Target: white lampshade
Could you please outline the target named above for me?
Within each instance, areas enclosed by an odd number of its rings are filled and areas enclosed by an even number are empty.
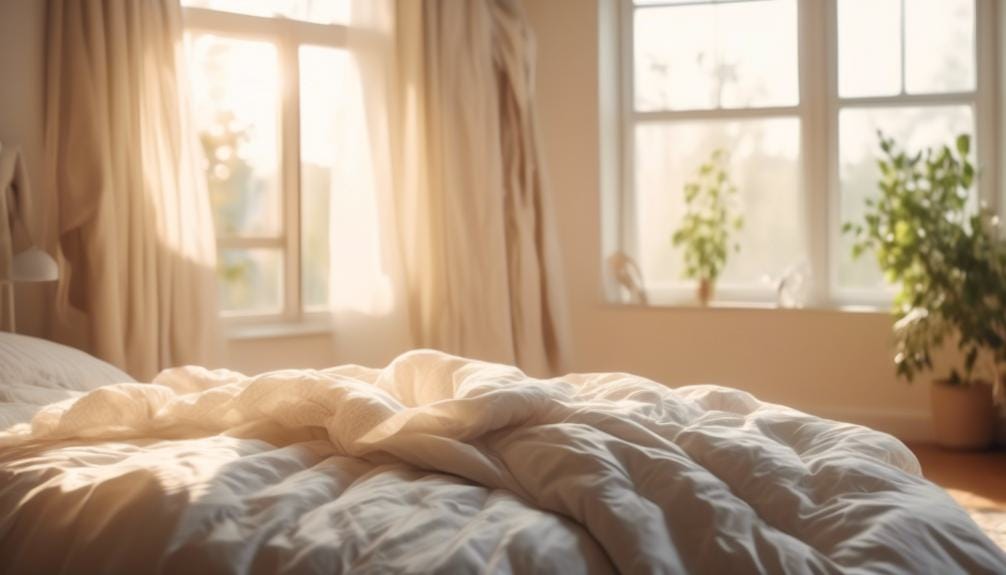
[[[31,247],[13,256],[10,275],[7,281],[18,282],[35,282],[54,281],[58,279],[58,266],[56,261],[46,252],[36,247]]]

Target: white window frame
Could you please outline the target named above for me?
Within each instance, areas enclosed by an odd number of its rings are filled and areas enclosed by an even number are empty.
[[[842,108],[953,104],[970,106],[974,117],[977,160],[981,170],[978,184],[979,196],[1000,213],[998,153],[1000,149],[998,87],[999,8],[994,0],[976,0],[976,86],[973,92],[926,95],[899,94],[895,96],[842,98],[838,93],[838,47],[837,0],[797,0],[799,100],[795,106],[704,110],[637,112],[634,106],[634,10],[663,6],[686,6],[682,3],[653,3],[638,7],[630,0],[614,0],[618,5],[617,14],[619,130],[619,178],[621,190],[614,205],[619,216],[604,219],[617,227],[617,248],[638,259],[638,249],[635,217],[634,146],[635,125],[645,121],[720,120],[790,117],[798,118],[801,126],[801,179],[807,218],[804,225],[812,288],[805,306],[813,308],[888,307],[894,293],[889,290],[856,290],[838,287],[836,259],[840,245],[840,187],[838,157],[838,118]],[[773,306],[777,297],[770,285],[763,287],[722,285],[717,287],[718,305]],[[694,288],[671,286],[645,287],[652,305],[690,305],[694,300]],[[718,0],[725,3],[750,0]]]
[[[347,26],[340,24],[323,24],[277,17],[264,17],[185,6],[183,11],[185,32],[213,34],[229,38],[272,42],[277,48],[280,78],[279,143],[280,156],[279,171],[282,217],[278,237],[217,238],[217,249],[279,248],[283,254],[281,309],[276,313],[222,313],[225,322],[234,328],[272,324],[280,326],[320,322],[325,312],[305,311],[302,300],[300,153],[300,108],[299,47],[315,46],[345,49],[347,44]]]

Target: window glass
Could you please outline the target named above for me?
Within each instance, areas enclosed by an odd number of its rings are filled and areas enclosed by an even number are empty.
[[[705,3],[635,9],[634,28],[635,108],[641,111],[759,107],[796,105],[799,99],[796,0],[763,0],[755,2]]]
[[[839,94],[843,97],[859,97],[895,95],[901,92],[901,0],[838,0],[838,36],[839,52],[838,56]]]
[[[339,151],[340,135],[349,127],[338,117],[342,111],[340,91],[348,88],[339,81],[346,78],[349,56],[344,50],[303,45],[300,49],[301,161],[302,257],[303,298],[305,307],[311,309],[324,308],[329,302],[329,276],[332,233],[330,227],[333,195],[340,193],[335,187],[337,171],[342,163]]]
[[[223,249],[218,252],[219,298],[220,307],[224,312],[251,313],[259,314],[278,313],[282,307],[283,258],[280,249]]]
[[[934,93],[975,90],[975,0],[912,0],[906,3],[906,90],[910,93]]]
[[[876,164],[882,153],[879,147],[877,130],[881,130],[908,151],[918,151],[926,147],[952,145],[955,137],[961,133],[973,133],[974,123],[970,106],[943,106],[939,107],[856,108],[841,110],[839,122],[839,163],[841,198],[840,222],[860,222],[864,216],[865,198],[878,195],[879,169]],[[852,238],[843,234],[837,246],[837,279],[839,287],[844,288],[877,290],[884,287],[883,277],[874,259],[868,253],[854,260],[851,255]]]
[[[276,46],[267,42],[241,40],[208,34],[192,34],[189,38],[191,80],[196,122],[204,154],[204,166],[218,237],[275,237],[281,232],[282,215],[279,170],[279,76]]]
[[[647,287],[685,286],[681,251],[671,245],[671,235],[680,224],[684,210],[684,185],[717,147],[730,155],[729,171],[732,182],[739,188],[739,209],[745,220],[744,228],[736,235],[742,247],[740,252],[731,255],[719,283],[724,286],[769,287],[770,279],[778,277],[790,266],[805,260],[804,222],[806,218],[801,195],[800,124],[796,118],[732,121],[679,122],[664,124],[650,123],[638,125],[635,130],[636,167],[636,213],[639,247],[639,262]]]

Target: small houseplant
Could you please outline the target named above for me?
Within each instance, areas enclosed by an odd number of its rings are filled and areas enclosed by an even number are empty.
[[[1002,368],[1006,360],[1006,245],[1001,238],[996,216],[976,201],[974,190],[976,171],[970,160],[970,137],[958,136],[954,147],[944,146],[910,155],[880,133],[880,146],[884,156],[878,162],[881,174],[878,198],[867,200],[864,221],[844,224],[844,232],[854,235],[853,256],[872,251],[888,281],[900,287],[894,303],[896,349],[895,362],[898,375],[910,381],[920,372],[934,370],[934,352],[948,344],[958,349],[960,360],[947,376],[934,381],[931,396],[936,439],[948,447],[987,448],[994,433],[993,391],[1002,388]]]
[[[685,211],[681,225],[672,235],[672,244],[683,249],[685,269],[683,276],[688,279],[698,280],[697,296],[701,305],[707,305],[712,296],[715,283],[726,264],[729,251],[739,251],[739,244],[732,240],[731,233],[740,230],[744,220],[733,212],[738,189],[730,180],[727,170],[727,158],[722,149],[712,151],[710,159],[700,166],[694,178],[684,185]]]

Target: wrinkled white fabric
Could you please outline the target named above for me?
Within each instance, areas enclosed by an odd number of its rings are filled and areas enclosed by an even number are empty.
[[[381,371],[351,365],[318,371],[279,371],[248,378],[233,372],[185,368],[165,371],[151,384],[115,384],[40,410],[31,421],[0,434],[0,559],[11,572],[173,571],[197,568],[211,572],[584,571],[732,573],[763,572],[1001,572],[1006,557],[941,489],[921,478],[916,458],[896,439],[862,427],[827,421],[757,400],[743,392],[708,385],[672,389],[626,374],[573,375],[551,380],[532,380],[513,367],[471,361],[428,350],[403,355]]]
[[[0,332],[0,429],[5,429],[20,421],[29,420],[42,406],[79,395],[83,392],[112,383],[134,382],[133,378],[115,367],[79,350],[41,339],[13,333]]]

